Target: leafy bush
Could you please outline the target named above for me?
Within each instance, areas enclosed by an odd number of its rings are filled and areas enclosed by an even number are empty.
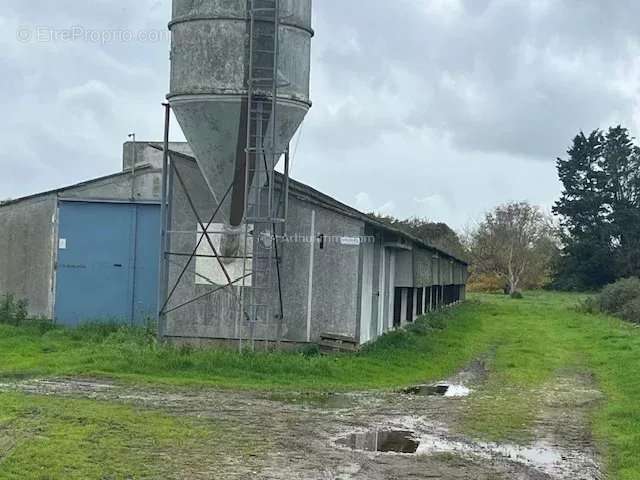
[[[30,317],[28,313],[28,304],[27,300],[17,299],[11,294],[7,294],[0,297],[0,324],[16,326],[23,326],[35,329],[41,334],[55,327],[52,322],[46,319],[37,317]]]
[[[615,315],[627,321],[640,324],[640,279],[632,277],[620,280],[607,286],[597,296],[589,296],[579,304],[577,308],[580,312],[593,314],[600,312]]]
[[[591,314],[600,313],[600,300],[598,296],[589,296],[578,304],[577,309],[578,312]]]
[[[492,293],[502,292],[505,287],[505,280],[494,274],[484,274],[472,273],[468,281],[467,288],[469,292]]]
[[[523,298],[523,294],[519,291],[515,291],[511,293],[510,296],[513,299],[521,299]]]
[[[640,296],[637,296],[625,304],[622,308],[619,314],[623,319],[634,323],[640,323]]]
[[[599,305],[602,312],[608,313],[616,315],[621,315],[625,307],[640,296],[640,279],[636,278],[626,278],[618,281],[605,287],[599,295]]]

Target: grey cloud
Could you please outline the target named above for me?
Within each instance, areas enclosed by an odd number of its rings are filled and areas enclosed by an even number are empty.
[[[396,1],[391,9],[387,1],[373,0],[363,10],[361,2],[339,2],[326,0],[321,24],[331,24],[334,32],[352,32],[351,42],[363,48],[332,53],[329,47],[318,55],[318,62],[336,75],[343,92],[356,95],[362,84],[381,89],[391,87],[400,92],[407,112],[403,122],[448,133],[460,148],[527,155],[552,160],[563,151],[569,139],[579,130],[599,127],[613,109],[621,120],[630,120],[634,106],[633,98],[611,86],[613,70],[630,65],[636,54],[634,43],[636,28],[631,19],[640,9],[636,2],[546,2],[537,2],[535,9],[530,2],[515,1],[465,2],[465,7],[446,16],[426,15],[422,10],[423,2]],[[398,67],[422,82],[410,87],[393,84],[389,71]],[[332,40],[339,47],[339,37]]]
[[[633,0],[606,2],[598,0],[315,0],[312,82],[313,109],[308,117],[294,166],[294,176],[348,203],[385,209],[398,216],[416,215],[447,221],[458,228],[498,202],[526,199],[545,205],[551,204],[559,190],[553,163],[579,129],[589,130],[613,122],[623,122],[635,129],[634,117],[640,119],[637,89],[639,43],[637,33],[640,3]],[[0,198],[19,196],[117,171],[120,164],[121,145],[134,130],[140,139],[162,137],[162,101],[168,89],[168,38],[155,42],[18,42],[15,30],[21,26],[50,26],[61,30],[76,25],[95,30],[165,31],[170,15],[170,0],[0,1],[0,89],[8,93],[2,101],[6,115],[0,116],[0,140],[5,148],[0,153]],[[173,138],[182,139],[175,122]]]

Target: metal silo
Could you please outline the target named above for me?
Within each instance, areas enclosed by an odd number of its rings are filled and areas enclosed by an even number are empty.
[[[216,200],[220,201],[233,182],[233,193],[222,208],[231,225],[238,226],[242,220],[245,183],[243,179],[250,115],[261,116],[264,120],[257,135],[265,150],[283,153],[310,108],[309,91],[311,28],[311,0],[173,0],[171,63],[171,77],[169,101],[187,140],[196,156],[200,168]],[[271,96],[273,78],[277,81],[277,112],[252,112],[249,106],[250,88],[255,96]],[[277,57],[277,69],[274,73],[273,59]],[[274,52],[274,37],[277,37],[277,52]],[[275,149],[272,141],[275,126]],[[274,23],[273,14],[279,16]]]
[[[194,252],[178,277],[180,282],[204,238],[217,262],[218,268],[213,285],[221,285],[237,299],[236,334],[242,343],[245,327],[254,341],[257,326],[269,340],[271,323],[278,318],[278,333],[283,321],[277,238],[284,233],[288,188],[288,160],[285,168],[284,182],[277,187],[275,166],[283,155],[288,159],[288,145],[310,108],[309,92],[311,29],[311,0],[173,0],[172,20],[169,25],[172,35],[169,103],[196,158],[197,163],[215,203],[209,225],[199,219],[195,231],[198,239]],[[165,172],[168,152],[168,116],[167,112],[165,135]],[[160,311],[162,317],[175,286]],[[216,231],[209,233],[214,218]],[[274,291],[280,295],[279,302],[274,299]]]

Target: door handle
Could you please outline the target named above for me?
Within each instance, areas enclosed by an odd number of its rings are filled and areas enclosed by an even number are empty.
[[[113,264],[114,267],[122,268],[124,266],[121,264]]]

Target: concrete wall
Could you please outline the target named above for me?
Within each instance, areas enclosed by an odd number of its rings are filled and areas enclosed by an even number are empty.
[[[19,299],[26,299],[29,303],[29,314],[53,317],[55,283],[55,265],[57,254],[57,199],[67,199],[129,201],[131,197],[132,176],[116,174],[63,189],[15,201],[0,207],[0,295],[11,293]],[[134,194],[137,201],[160,201],[161,172],[153,168],[142,168],[136,172]]]
[[[19,299],[26,299],[29,303],[29,314],[52,317],[53,280],[53,259],[55,228],[56,194],[49,194],[2,206],[0,206],[0,295],[13,294]]]
[[[131,200],[131,193],[132,175],[128,174],[121,174],[81,184],[65,189],[59,193],[60,198],[69,199],[96,199],[126,201]],[[161,171],[153,168],[144,168],[136,171],[134,187],[134,196],[137,201],[159,201],[161,193]]]
[[[322,234],[335,240],[325,243],[325,248],[321,250],[318,242],[314,243],[313,283],[311,293],[311,340],[317,340],[321,333],[333,333],[356,337],[358,318],[360,293],[358,289],[360,253],[361,246],[346,245],[339,241],[337,237],[361,237],[364,232],[364,223],[298,198],[293,194],[290,200],[289,222],[289,237],[297,229],[302,234],[309,231],[308,226],[315,211],[315,236]],[[297,313],[286,315],[287,320],[297,326],[300,315],[298,289],[292,285],[309,284],[309,271],[299,266],[306,260],[308,265],[310,252],[300,252],[297,248],[291,249],[289,244],[285,244],[283,250],[282,276],[284,283],[285,311],[295,309]],[[294,330],[290,329],[288,338],[295,339],[304,338],[299,327]],[[305,245],[310,251],[311,245]]]
[[[323,206],[303,192],[292,191],[290,196],[287,240],[279,241],[280,266],[284,313],[284,323],[272,318],[268,324],[258,324],[255,334],[256,338],[275,340],[279,337],[284,340],[296,342],[317,341],[321,333],[332,333],[353,336],[357,335],[360,306],[359,276],[360,266],[360,246],[347,245],[340,241],[340,237],[360,237],[364,231],[364,222],[341,214]],[[166,333],[168,337],[183,338],[237,338],[240,334],[246,339],[250,333],[240,318],[236,299],[240,289],[235,287],[236,297],[227,288],[166,315]],[[181,184],[176,177],[172,193],[169,249],[172,253],[187,254],[193,252],[197,237],[197,222]],[[215,204],[195,163],[185,160],[174,159],[174,164],[188,189],[199,216],[206,224],[213,212]],[[195,259],[175,290],[168,307],[172,308],[213,290],[215,286],[196,283]],[[172,290],[187,259],[184,255],[170,255],[168,290]],[[278,293],[275,289],[270,295],[274,313],[279,311]],[[320,247],[318,237],[322,233],[325,237],[324,249]]]
[[[396,263],[396,277],[395,286],[400,287],[410,287],[414,285],[414,273],[413,250],[395,249]]]
[[[415,253],[413,257],[415,274],[415,286],[422,287],[427,287],[432,285],[437,282],[434,276],[434,270],[433,265],[435,252],[421,248],[416,248],[413,253]]]
[[[127,142],[123,143],[122,166],[123,171],[130,171],[132,162],[135,154],[137,167],[149,166],[156,169],[161,169],[163,161],[163,151],[153,147],[149,144],[162,148],[163,142],[135,141],[137,142]],[[192,156],[192,151],[187,142],[170,142],[169,145],[170,150]]]

